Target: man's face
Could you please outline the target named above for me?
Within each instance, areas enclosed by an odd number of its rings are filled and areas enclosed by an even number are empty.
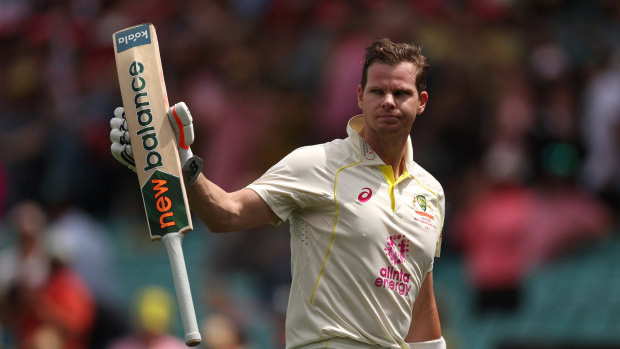
[[[367,132],[377,135],[386,136],[399,136],[408,135],[417,115],[423,113],[428,97],[427,92],[418,93],[415,85],[416,67],[411,62],[403,62],[392,66],[380,63],[374,63],[369,66],[367,73],[367,82],[364,90],[358,85],[358,104],[365,116]]]

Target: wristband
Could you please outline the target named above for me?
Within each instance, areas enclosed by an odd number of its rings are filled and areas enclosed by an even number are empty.
[[[191,149],[188,145],[187,148],[177,147],[182,170],[185,186],[189,186],[195,183],[199,176],[203,168],[203,161],[200,157],[193,155]]]
[[[188,158],[182,167],[183,178],[185,186],[189,186],[195,183],[199,176],[202,171],[203,165],[203,160],[193,154],[189,159]]]
[[[443,337],[441,337],[438,339],[428,341],[409,343],[408,343],[411,349],[446,349],[446,343]]]

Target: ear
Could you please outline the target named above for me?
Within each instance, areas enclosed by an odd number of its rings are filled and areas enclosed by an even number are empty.
[[[428,99],[428,93],[425,91],[424,91],[419,94],[419,101],[420,103],[418,107],[417,114],[422,114],[425,109]]]
[[[361,84],[359,84],[357,90],[357,94],[358,108],[359,106],[360,110],[363,110],[363,102],[362,104],[363,98],[363,92]]]

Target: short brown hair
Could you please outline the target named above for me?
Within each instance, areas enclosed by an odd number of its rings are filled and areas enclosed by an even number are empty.
[[[367,82],[367,74],[369,66],[373,63],[381,63],[391,65],[395,65],[402,62],[412,62],[417,69],[415,85],[419,93],[426,90],[426,80],[429,64],[426,57],[422,53],[421,47],[408,43],[394,43],[388,38],[379,38],[366,48],[366,50],[361,82],[362,90],[364,90]]]

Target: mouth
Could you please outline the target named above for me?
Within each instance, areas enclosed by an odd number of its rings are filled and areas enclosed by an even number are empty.
[[[381,114],[377,116],[378,119],[383,120],[389,121],[392,120],[399,120],[400,118],[400,116],[392,114]]]

